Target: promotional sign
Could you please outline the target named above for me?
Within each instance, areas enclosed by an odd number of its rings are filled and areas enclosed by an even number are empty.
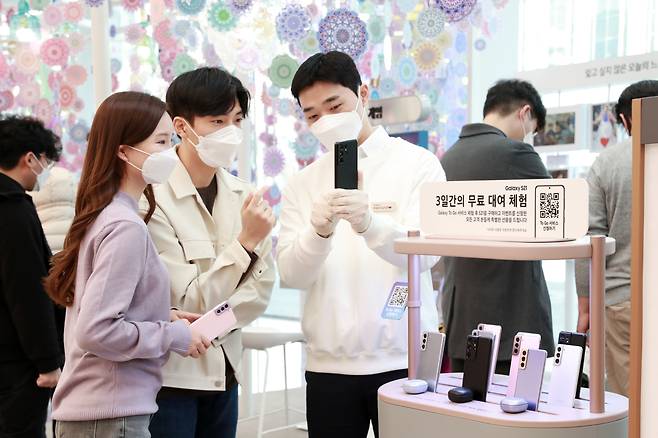
[[[557,91],[571,88],[605,86],[612,84],[623,84],[654,77],[658,71],[658,51],[650,53],[619,58],[607,58],[585,63],[551,67],[548,75],[546,69],[519,72],[518,77],[531,83],[543,92]]]
[[[509,241],[543,242],[573,240],[584,236],[588,229],[588,187],[585,179],[533,180],[462,181],[427,183],[421,187],[420,200],[420,226],[422,233],[428,237]]]

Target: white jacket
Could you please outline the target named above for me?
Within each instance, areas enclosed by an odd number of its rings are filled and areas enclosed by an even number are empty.
[[[258,259],[241,284],[237,284],[250,265],[251,259],[236,238],[241,230],[241,206],[253,187],[222,169],[217,172],[218,191],[212,215],[208,212],[183,163],[178,163],[168,182],[154,186],[157,208],[147,226],[160,256],[167,267],[171,280],[171,305],[182,310],[203,314],[227,299],[234,310],[239,327],[244,327],[260,316],[268,305],[275,277],[274,264],[271,254],[271,238],[266,238],[255,249]],[[237,329],[221,340],[214,340],[213,345],[203,357],[196,359],[171,355],[163,370],[163,386],[199,390],[225,390],[225,354],[240,381],[240,364],[242,353],[241,330]],[[144,214],[148,206],[143,197],[139,207]]]
[[[32,197],[40,219],[48,242],[53,254],[62,251],[65,237],[71,225],[75,212],[76,183],[74,174],[64,168],[58,167],[54,167],[44,186],[39,191],[30,193]]]
[[[419,228],[419,186],[426,181],[445,181],[445,175],[437,158],[428,151],[401,139],[390,137],[381,126],[359,148],[359,169],[363,174],[365,191],[369,194],[370,202],[393,205],[395,209],[386,213],[374,213],[371,225],[363,235],[356,235],[347,221],[341,221],[330,238],[325,239],[317,235],[310,223],[311,210],[314,200],[333,188],[333,154],[327,154],[291,178],[283,193],[280,236],[277,251],[277,260],[282,284],[307,291],[302,319],[302,328],[307,341],[307,370],[317,372],[357,375],[373,374],[407,368],[407,314],[399,321],[382,319],[381,313],[393,284],[398,281],[407,281],[407,256],[394,253],[393,240],[406,236],[408,230]],[[437,257],[421,257],[422,330],[436,330],[438,323],[434,294],[429,270],[437,261]]]

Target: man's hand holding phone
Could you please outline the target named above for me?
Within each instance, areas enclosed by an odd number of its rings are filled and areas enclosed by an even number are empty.
[[[360,234],[365,232],[369,228],[372,218],[370,207],[369,197],[367,193],[361,190],[353,190],[335,189],[333,193],[332,199],[330,203],[331,208],[335,216],[339,219],[344,219],[350,223],[354,231]]]
[[[327,238],[331,236],[335,230],[338,220],[335,216],[330,205],[333,197],[334,190],[326,193],[314,202],[311,214],[311,224],[320,237]]]
[[[314,203],[311,216],[311,223],[317,234],[323,238],[327,238],[333,234],[338,223],[342,219],[348,221],[351,225],[354,231],[358,233],[364,233],[369,228],[372,218],[370,207],[368,194],[360,190],[335,189],[328,192]]]

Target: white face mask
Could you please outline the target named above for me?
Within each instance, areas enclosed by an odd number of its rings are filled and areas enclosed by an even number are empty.
[[[525,121],[524,123],[523,117],[520,117],[522,129],[524,134],[524,136],[522,141],[527,144],[532,145],[534,145],[534,138],[536,134],[532,132],[527,132],[525,126]]]
[[[365,114],[365,108],[359,116],[358,109],[361,99],[357,96],[357,102],[354,110],[352,111],[325,115],[310,126],[310,131],[330,152],[334,150],[335,143],[344,141],[357,139],[362,128],[363,118]]]
[[[29,169],[37,176],[37,181],[32,191],[39,191],[45,186],[46,182],[49,177],[51,170],[51,166],[45,167],[43,165],[37,156],[33,154],[37,162],[42,169],[40,173],[37,172],[31,168]]]
[[[214,132],[206,136],[199,136],[186,121],[189,127],[198,139],[198,144],[195,145],[200,158],[207,166],[215,168],[229,168],[235,159],[238,147],[243,143],[243,132],[237,125],[229,125]]]
[[[174,148],[164,151],[151,154],[131,146],[127,146],[130,148],[148,156],[142,165],[141,169],[127,160],[128,164],[136,169],[141,171],[144,181],[148,184],[161,184],[167,181],[179,161]]]

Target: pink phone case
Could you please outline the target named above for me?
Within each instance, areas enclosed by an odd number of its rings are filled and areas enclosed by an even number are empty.
[[[224,336],[236,326],[237,321],[231,307],[227,301],[218,305],[191,324],[191,328],[195,329],[209,340]]]

